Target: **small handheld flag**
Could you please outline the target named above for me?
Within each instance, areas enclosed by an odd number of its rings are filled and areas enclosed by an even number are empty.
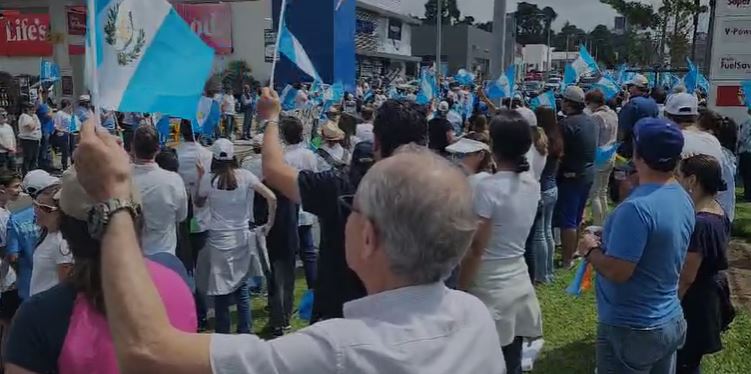
[[[556,109],[556,103],[555,94],[551,91],[547,91],[542,93],[536,97],[530,100],[530,109],[534,110],[542,106],[547,106]]]
[[[486,94],[489,99],[495,99],[512,97],[514,93],[514,85],[516,74],[516,69],[514,65],[510,65],[502,75],[496,80],[489,82],[486,88]]]
[[[592,267],[586,260],[582,260],[578,267],[574,278],[569,286],[566,290],[567,293],[573,296],[577,297],[581,295],[582,291],[585,291],[591,288],[592,284],[592,275],[593,277]]]

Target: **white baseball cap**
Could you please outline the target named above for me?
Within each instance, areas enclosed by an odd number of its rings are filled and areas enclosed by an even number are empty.
[[[34,198],[41,192],[46,189],[60,183],[60,179],[50,175],[47,171],[40,169],[29,171],[23,179],[21,186],[24,192]]]
[[[585,103],[585,94],[581,87],[571,85],[567,87],[562,95],[563,99],[582,104]]]
[[[698,108],[699,103],[697,98],[695,95],[687,93],[678,93],[669,96],[665,106],[665,113],[678,116],[694,116],[699,115]]]
[[[225,138],[220,138],[215,141],[211,147],[214,159],[218,160],[223,161],[233,160],[234,156],[234,147],[233,143],[229,140]]]
[[[528,123],[531,127],[535,127],[538,125],[536,116],[534,112],[529,108],[525,107],[520,107],[515,109],[515,111],[519,113]]]
[[[455,154],[469,154],[478,152],[483,151],[491,151],[488,145],[482,142],[466,138],[460,138],[458,141],[446,147],[445,150],[450,153]]]
[[[632,78],[632,79],[625,83],[628,85],[633,85],[642,88],[647,88],[649,85],[649,81],[644,75],[640,74],[635,74]]]
[[[79,102],[90,102],[91,100],[91,99],[90,95],[86,94],[84,94],[79,96]]]
[[[438,111],[441,112],[445,112],[449,111],[449,106],[448,102],[444,101],[441,101],[438,106]]]

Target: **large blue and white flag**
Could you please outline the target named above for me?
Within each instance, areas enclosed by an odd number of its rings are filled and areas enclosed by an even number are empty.
[[[595,72],[599,70],[597,63],[585,47],[582,45],[580,48],[579,55],[576,60],[571,63],[571,65],[576,73],[577,78],[582,76],[583,74]]]
[[[579,77],[571,64],[566,64],[564,70],[564,77],[563,81],[564,87],[575,84],[578,80]]]
[[[602,77],[599,81],[593,84],[593,89],[599,89],[605,96],[606,100],[610,100],[616,96],[620,90],[619,86],[611,79],[606,77]]]
[[[551,91],[547,91],[542,93],[536,97],[530,100],[530,108],[533,110],[537,109],[538,107],[545,106],[553,108],[555,111],[556,107],[556,103],[555,94]]]
[[[95,104],[106,109],[128,112],[159,112],[185,118],[193,118],[206,81],[211,71],[214,55],[214,51],[199,38],[166,0],[89,0],[89,17],[93,16],[94,32],[97,56],[93,56],[92,37],[87,38],[87,75],[89,87],[93,93],[98,93]],[[99,87],[93,87],[95,73]]]
[[[454,80],[458,83],[462,85],[471,85],[473,84],[475,79],[475,75],[465,69],[461,68],[454,77]]]
[[[426,105],[439,96],[439,94],[435,76],[428,68],[423,68],[421,74],[420,89],[416,97],[416,103],[422,105]]]
[[[280,32],[279,41],[279,53],[285,56],[303,72],[315,80],[321,80],[321,79],[313,63],[305,49],[299,41],[291,32],[287,26],[285,18],[280,21],[279,32]]]
[[[741,91],[743,95],[742,99],[744,104],[747,108],[751,110],[751,80],[741,81]]]
[[[512,63],[499,78],[489,83],[486,88],[486,94],[488,98],[493,99],[512,97],[514,93],[514,85],[516,74],[516,67]]]

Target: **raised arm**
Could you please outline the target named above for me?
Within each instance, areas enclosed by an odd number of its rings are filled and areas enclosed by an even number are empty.
[[[258,104],[258,115],[263,120],[268,120],[264,136],[264,141],[262,151],[262,159],[263,175],[267,184],[284,195],[294,203],[299,204],[301,200],[298,182],[298,171],[294,168],[284,162],[284,153],[280,142],[278,124],[279,117],[281,110],[280,102],[277,93],[268,88],[263,88],[263,94]]]

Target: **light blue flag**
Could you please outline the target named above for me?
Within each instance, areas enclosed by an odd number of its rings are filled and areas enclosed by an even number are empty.
[[[368,102],[374,95],[374,93],[372,89],[367,89],[369,90],[365,92],[363,96],[363,102]]]
[[[474,112],[474,106],[476,98],[475,95],[470,92],[466,97],[466,101],[464,109],[465,109],[465,118],[468,118],[472,116]]]
[[[689,70],[684,78],[684,84],[687,90],[687,92],[692,93],[696,90],[698,84],[699,76],[699,70],[691,60],[687,58],[686,60]]]
[[[159,135],[160,143],[164,144],[171,134],[170,133],[171,116],[167,115],[163,115],[159,117],[159,118],[155,126]]]
[[[428,68],[423,68],[421,74],[420,89],[416,96],[416,103],[422,105],[426,105],[436,98],[438,94],[437,84],[434,75],[430,72]]]
[[[391,86],[388,91],[388,95],[389,99],[391,99],[398,100],[402,98],[402,96],[399,92],[397,88],[395,86]]]
[[[319,75],[307,52],[299,41],[291,32],[288,28],[285,20],[283,19],[280,26],[279,49],[280,54],[285,56],[303,72],[315,80],[321,80]]]
[[[82,124],[81,120],[78,116],[74,115],[71,117],[71,121],[69,125],[69,132],[71,133],[75,133],[80,131],[81,125]]]
[[[60,70],[59,65],[53,62],[45,60],[41,60],[40,67],[40,81],[52,82],[56,81],[60,79]]]
[[[626,74],[627,66],[625,63],[620,65],[617,72],[615,81],[617,82],[619,86],[622,86],[625,81],[624,79]]]
[[[454,77],[454,80],[458,83],[462,85],[470,85],[474,84],[475,76],[475,75],[465,69],[461,68]]]
[[[747,108],[751,109],[751,80],[741,81],[741,90],[743,94],[743,101]]]
[[[91,44],[91,38],[87,38],[87,75],[89,87],[93,87],[93,78],[96,71],[98,87],[98,104],[106,109],[124,112],[159,112],[189,119],[193,118],[206,81],[211,71],[215,51],[206,45],[166,0],[88,0],[94,10],[88,14],[94,17],[94,34],[96,46],[96,57]]]
[[[530,108],[535,111],[538,107],[545,106],[550,107],[556,110],[556,103],[555,94],[551,91],[545,91],[536,97],[530,100]]]
[[[567,64],[565,65],[564,74],[564,81],[563,79],[564,86],[568,86],[571,85],[576,84],[577,80],[578,80],[578,76],[576,72],[571,64]]]
[[[670,84],[669,86],[671,89],[677,86],[682,84],[682,79],[678,76],[675,74],[670,73]]]
[[[192,123],[194,134],[202,134],[205,127],[214,127],[218,123],[220,116],[218,110],[212,112],[212,109],[216,103],[217,109],[218,107],[218,103],[210,97],[202,96],[199,101],[196,112],[196,116]]]
[[[576,73],[576,78],[580,77],[584,74],[599,71],[599,67],[596,61],[583,45],[580,48],[579,55],[577,59],[572,62],[571,65]]]
[[[299,91],[288,84],[283,90],[280,95],[280,99],[282,110],[287,111],[294,110],[296,107],[296,98]]]
[[[710,88],[710,83],[709,81],[704,74],[700,73],[698,75],[697,86],[705,92],[709,92]]]
[[[324,103],[338,103],[342,101],[344,97],[344,87],[342,82],[336,82],[324,90],[323,99]]]
[[[516,74],[516,67],[512,63],[499,78],[489,83],[486,88],[486,94],[488,98],[493,99],[512,97],[514,93],[514,85]]]
[[[602,77],[599,81],[593,84],[593,89],[599,89],[605,96],[606,100],[610,100],[618,94],[620,90],[620,88],[613,80],[606,77]]]

